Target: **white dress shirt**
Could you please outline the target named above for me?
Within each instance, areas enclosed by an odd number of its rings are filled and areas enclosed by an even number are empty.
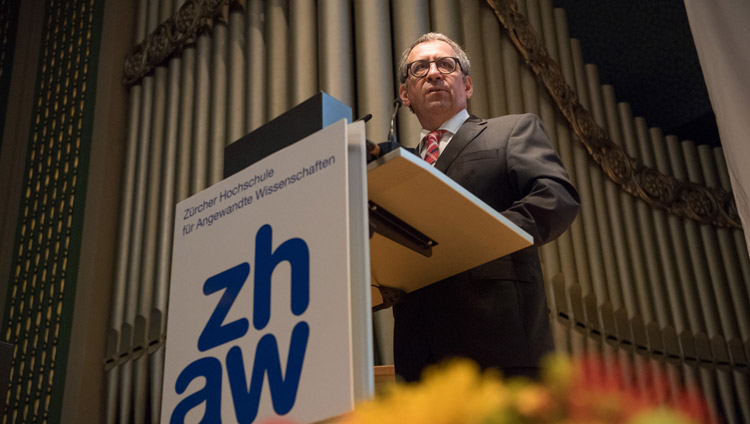
[[[447,131],[442,136],[439,142],[439,152],[442,153],[454,135],[468,118],[470,116],[466,109],[463,109],[440,126],[439,129]],[[426,146],[422,141],[424,138],[430,131],[425,129],[422,129],[419,136],[420,143],[418,147],[420,156],[424,159],[426,155]]]

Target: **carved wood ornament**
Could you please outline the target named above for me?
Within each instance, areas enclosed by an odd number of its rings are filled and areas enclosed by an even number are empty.
[[[172,16],[162,23],[140,43],[133,48],[127,55],[124,66],[123,84],[128,87],[138,84],[143,78],[164,62],[175,52],[181,50],[184,45],[194,42],[195,37],[204,30],[211,28],[215,17],[225,12],[230,0],[187,0]]]
[[[682,181],[645,166],[638,160],[628,156],[622,148],[611,140],[606,130],[597,125],[591,113],[580,104],[576,93],[565,81],[560,65],[550,58],[539,37],[527,19],[518,12],[518,6],[514,0],[487,0],[519,52],[547,90],[559,110],[567,120],[571,129],[606,175],[622,189],[652,206],[665,210],[676,216],[690,218],[700,223],[723,227],[742,228],[733,196],[722,188],[709,188],[690,182]]]

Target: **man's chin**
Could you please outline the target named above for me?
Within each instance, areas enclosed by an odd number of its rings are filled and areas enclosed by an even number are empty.
[[[440,92],[427,94],[424,98],[424,103],[425,107],[431,108],[440,107],[446,107],[450,105],[450,100],[449,96],[442,95]]]
[[[440,101],[436,101],[432,102],[425,102],[425,112],[435,115],[440,114],[444,114],[450,111],[451,107],[450,103]]]

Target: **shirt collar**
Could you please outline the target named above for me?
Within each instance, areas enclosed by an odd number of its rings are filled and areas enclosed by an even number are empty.
[[[447,131],[451,133],[451,134],[455,134],[469,117],[470,116],[466,109],[463,109],[447,121],[442,124],[439,128]],[[419,140],[422,140],[430,131],[425,129],[421,129],[420,136]]]

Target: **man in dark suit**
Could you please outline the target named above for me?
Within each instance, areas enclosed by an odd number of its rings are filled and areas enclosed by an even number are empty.
[[[553,349],[544,285],[537,247],[556,238],[572,223],[579,209],[579,198],[560,160],[551,145],[539,119],[534,115],[511,115],[485,120],[469,115],[465,108],[473,92],[469,60],[460,46],[442,34],[430,33],[422,36],[402,55],[399,69],[401,101],[415,113],[423,128],[416,153],[533,236],[534,246],[440,281],[406,295],[402,301],[394,306],[394,360],[397,373],[408,381],[418,380],[424,367],[450,357],[462,356],[471,358],[484,368],[496,367],[507,376],[538,376],[540,357]]]

